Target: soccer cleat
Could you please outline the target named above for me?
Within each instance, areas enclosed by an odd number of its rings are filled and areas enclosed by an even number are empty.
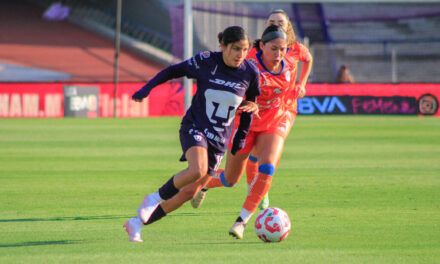
[[[143,242],[142,238],[141,237],[141,230],[143,225],[139,218],[138,217],[134,217],[130,219],[123,225],[124,226],[129,236],[129,240],[132,242]]]
[[[246,226],[247,225],[243,222],[235,222],[234,224],[229,231],[229,234],[237,239],[242,239],[244,235],[244,230]]]
[[[197,208],[201,206],[206,196],[206,192],[208,191],[208,188],[204,187],[201,191],[200,190],[197,194],[192,200],[191,198],[191,204],[193,208]]]
[[[144,198],[143,202],[139,207],[137,211],[138,213],[139,218],[143,223],[147,223],[152,214],[159,204],[159,203],[155,198],[154,200],[153,194],[149,194]]]
[[[258,207],[259,207],[260,210],[263,210],[268,208],[269,206],[269,196],[267,192],[266,194],[263,198]]]

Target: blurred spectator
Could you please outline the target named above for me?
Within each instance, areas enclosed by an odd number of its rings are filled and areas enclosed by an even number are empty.
[[[339,68],[336,79],[336,83],[353,83],[355,82],[354,78],[351,74],[349,69],[347,65],[343,65]]]
[[[44,19],[49,20],[59,21],[64,20],[68,17],[70,12],[70,8],[67,6],[63,6],[62,2],[58,2],[54,3],[44,12],[43,17]]]

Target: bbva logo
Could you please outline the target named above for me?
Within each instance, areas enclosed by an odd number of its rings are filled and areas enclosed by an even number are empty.
[[[347,109],[345,105],[341,102],[337,96],[325,96],[321,102],[318,97],[305,97],[298,100],[298,112],[301,114],[313,114],[317,111],[322,114],[335,112],[342,113],[346,113]]]

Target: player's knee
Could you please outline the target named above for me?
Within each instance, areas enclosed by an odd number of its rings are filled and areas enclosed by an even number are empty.
[[[196,166],[189,168],[192,181],[196,181],[208,174],[208,170],[207,166],[201,165],[200,166]]]

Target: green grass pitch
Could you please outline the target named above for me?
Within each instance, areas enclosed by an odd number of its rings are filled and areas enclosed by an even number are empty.
[[[255,215],[248,226],[243,240],[234,240],[227,232],[239,213],[246,194],[245,178],[234,188],[210,190],[202,208],[194,209],[188,204],[160,221],[143,229],[144,244],[130,243],[122,226],[126,220],[134,215],[145,194],[153,192],[172,175],[187,165],[178,161],[181,154],[178,138],[179,118],[119,119],[0,119],[0,263],[281,263],[440,263],[440,118],[380,116],[344,117],[338,116],[316,117],[299,116],[286,142],[282,159],[275,174],[270,192],[271,205],[285,209],[292,221],[292,232],[283,243],[264,244],[256,237],[252,225]]]

